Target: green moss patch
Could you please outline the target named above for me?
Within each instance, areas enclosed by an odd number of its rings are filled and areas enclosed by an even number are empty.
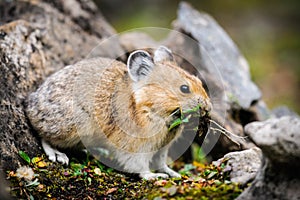
[[[172,167],[182,175],[182,179],[171,179],[163,180],[163,179],[151,181],[141,180],[137,175],[124,173],[116,171],[101,164],[98,160],[88,157],[81,160],[71,159],[70,166],[63,166],[58,163],[53,163],[47,160],[45,155],[40,156],[30,159],[22,152],[20,155],[25,158],[28,164],[24,167],[15,171],[7,171],[7,177],[11,184],[11,195],[19,199],[100,199],[104,198],[109,199],[206,199],[234,199],[242,192],[242,188],[238,185],[230,182],[228,177],[231,169],[226,169],[223,162],[218,166],[202,164],[196,161],[192,163],[188,164],[178,161],[175,162]],[[35,175],[32,176],[32,170]]]

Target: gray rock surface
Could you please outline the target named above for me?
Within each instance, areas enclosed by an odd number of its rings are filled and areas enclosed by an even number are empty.
[[[258,147],[262,150],[264,158],[263,164],[251,186],[244,191],[238,198],[239,200],[252,199],[276,199],[285,200],[300,199],[300,173],[299,169],[300,165],[300,118],[289,116],[273,119],[262,122],[253,122],[245,127],[246,132]]]
[[[3,200],[12,200],[12,199],[9,194],[10,190],[9,184],[5,177],[6,173],[5,175],[5,171],[4,173],[3,170],[0,169],[0,199]]]
[[[1,1],[0,4],[0,102],[0,158],[1,168],[13,170],[21,164],[22,160],[18,154],[18,150],[23,150],[31,157],[38,155],[42,152],[37,140],[33,135],[34,132],[29,124],[24,112],[25,100],[27,94],[36,89],[48,75],[65,66],[80,60],[86,57],[96,45],[114,33],[113,29],[108,25],[97,10],[89,13],[90,9],[95,9],[92,1],[65,1],[60,0],[47,2],[48,1]],[[118,53],[122,54],[123,50],[118,42],[116,41],[115,45],[112,45],[109,50],[99,48],[95,55],[101,56],[115,57]],[[88,28],[96,25],[102,29],[96,28],[92,31]],[[74,3],[73,6],[64,6],[68,2]],[[68,11],[64,9],[68,7]],[[73,15],[81,15],[77,17]],[[83,24],[79,19],[83,20]]]
[[[147,34],[142,32],[135,31],[133,32],[126,32],[120,35],[119,39],[122,47],[127,51],[125,52],[131,52],[137,49],[138,49],[157,48],[159,45],[159,43],[155,41],[152,37]]]
[[[257,86],[251,81],[250,76],[248,63],[244,57],[239,51],[235,44],[222,28],[218,24],[215,20],[204,12],[200,12],[192,8],[189,4],[183,2],[179,4],[178,14],[178,18],[176,23],[176,27],[183,30],[199,42],[199,55],[201,64],[208,73],[215,74],[215,67],[221,73],[227,96],[229,96],[228,100],[233,101],[243,108],[249,108],[253,102],[261,98],[261,93]]]
[[[300,119],[295,117],[285,116],[285,117],[274,119],[270,119],[266,121],[262,122],[254,122],[246,126],[245,130],[249,135],[256,145],[261,148],[265,156],[273,162],[278,163],[289,165],[300,165]]]
[[[275,108],[271,111],[274,116],[278,118],[285,116],[291,116],[298,117],[299,119],[299,115],[295,112],[290,109],[286,106],[280,106]]]
[[[261,165],[261,158],[262,156],[260,148],[254,147],[249,149],[241,151],[233,152],[231,152],[227,154],[222,158],[217,161],[213,162],[216,165],[221,162],[226,161],[226,167],[223,169],[230,169],[230,178],[232,182],[238,183],[242,185],[245,185],[254,179]]]

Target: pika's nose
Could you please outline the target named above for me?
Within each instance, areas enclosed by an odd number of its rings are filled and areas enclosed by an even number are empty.
[[[211,102],[207,99],[203,100],[200,100],[199,102],[201,106],[202,109],[208,112],[210,112],[212,108],[212,106]]]
[[[209,112],[212,110],[212,106],[211,101],[210,103],[208,100],[207,105],[205,109],[208,113]]]

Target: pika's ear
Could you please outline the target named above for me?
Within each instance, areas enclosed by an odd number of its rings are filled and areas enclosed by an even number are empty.
[[[174,58],[171,50],[164,46],[161,46],[155,51],[154,56],[154,63],[156,63],[164,61],[174,61]]]
[[[148,52],[141,50],[137,50],[130,54],[130,55],[127,61],[127,66],[129,74],[132,80],[136,82],[146,77],[152,70],[154,66],[154,63],[152,58]]]

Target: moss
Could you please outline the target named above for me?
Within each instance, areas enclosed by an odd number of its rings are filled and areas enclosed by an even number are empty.
[[[228,176],[230,172],[224,170],[224,163],[219,166],[207,165],[196,162],[188,164],[178,161],[174,163],[173,168],[182,174],[182,179],[174,179],[150,181],[142,180],[136,175],[118,172],[107,167],[101,164],[98,160],[91,158],[81,160],[71,159],[71,163],[68,167],[48,161],[43,155],[32,159],[28,167],[32,168],[35,174],[35,179],[28,181],[16,176],[16,172],[12,171],[8,172],[7,176],[11,183],[11,194],[18,199],[98,199],[102,198],[117,199],[162,199],[166,198],[170,199],[234,199],[242,192],[242,188],[238,185],[230,182]]]

